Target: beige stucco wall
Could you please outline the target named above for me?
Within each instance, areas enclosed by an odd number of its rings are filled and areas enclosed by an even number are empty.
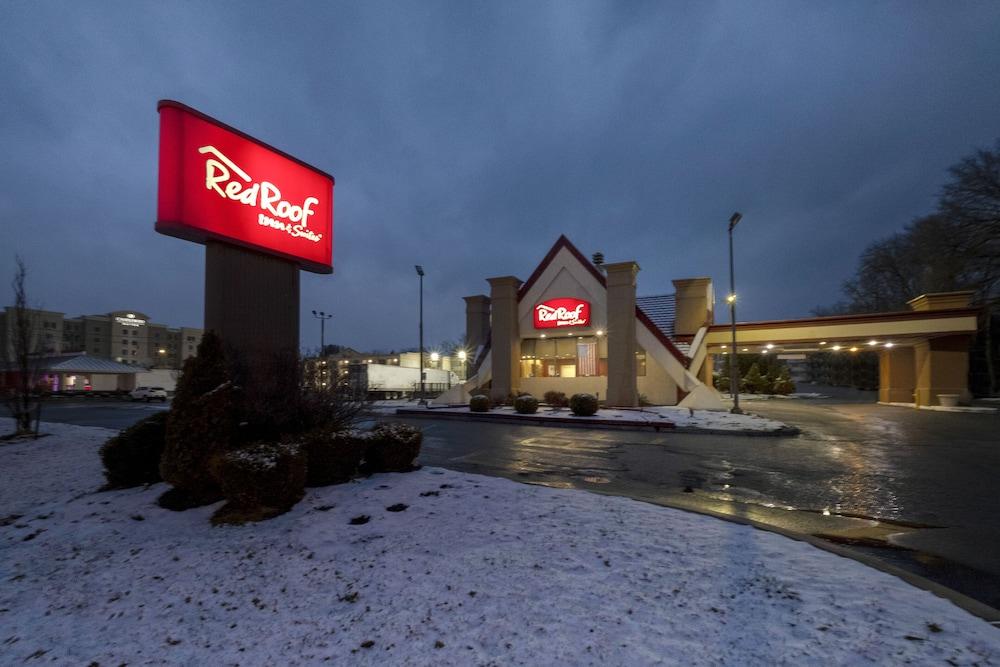
[[[637,377],[638,393],[643,396],[648,403],[655,405],[675,405],[677,401],[677,385],[664,369],[647,353],[646,358],[646,375]]]
[[[608,404],[614,406],[633,407],[638,405],[638,388],[636,378],[636,278],[639,268],[637,263],[630,261],[605,265],[607,279],[608,353]]]
[[[967,387],[969,337],[964,335],[937,338],[921,342],[914,346],[916,385],[916,405],[939,405],[938,394],[958,394],[963,402],[970,400],[971,395]]]
[[[560,378],[551,378],[537,377],[520,379],[520,390],[531,394],[541,400],[546,391],[561,391],[568,397],[575,393],[590,393],[598,396],[603,402],[607,395],[607,378],[603,376],[592,377]],[[637,377],[638,393],[644,396],[647,402],[656,405],[674,405],[677,401],[677,386],[663,368],[647,356],[646,375]]]
[[[518,318],[519,331],[523,337],[536,337],[542,333],[553,334],[552,330],[534,330],[533,311],[536,304],[548,299],[555,298],[570,297],[588,301],[591,306],[591,324],[587,327],[572,327],[572,333],[579,335],[593,335],[598,330],[607,330],[606,307],[606,294],[603,287],[565,248],[560,251],[519,303]]]
[[[893,402],[910,403],[914,401],[915,379],[915,372],[914,349],[910,347],[897,347],[890,349],[884,349],[879,352],[879,372],[880,376],[879,393],[879,400],[885,402]]]
[[[569,378],[553,377],[547,378],[541,377],[521,378],[520,390],[531,394],[541,401],[546,391],[559,391],[565,393],[567,398],[576,393],[588,393],[596,395],[601,401],[605,399],[607,386],[606,377],[599,376]]]
[[[713,315],[714,298],[711,278],[700,278],[680,279],[672,281],[675,288],[675,319],[674,332],[679,335],[694,335],[701,327],[712,323]]]

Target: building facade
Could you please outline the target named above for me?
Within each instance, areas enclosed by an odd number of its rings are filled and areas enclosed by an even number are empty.
[[[30,310],[29,315],[32,321],[32,350],[39,354],[85,353],[89,355],[110,359],[122,364],[133,366],[180,369],[187,358],[195,354],[203,333],[202,329],[187,327],[175,328],[152,322],[146,314],[136,311],[116,311],[105,314],[68,318],[60,311]],[[0,316],[0,349],[10,349],[15,316],[13,308],[7,307]]]
[[[969,345],[976,332],[978,309],[970,305],[971,291],[921,295],[910,301],[910,311],[761,322],[737,322],[734,335],[731,324],[714,324],[715,298],[711,278],[702,277],[672,280],[674,292],[637,297],[639,265],[634,261],[596,265],[586,258],[562,235],[526,282],[514,276],[489,277],[490,293],[465,297],[468,346],[476,352],[468,381],[438,399],[444,403],[465,402],[471,393],[487,393],[496,401],[524,391],[541,399],[547,391],[594,394],[608,406],[631,407],[644,403],[710,409],[725,409],[712,383],[715,362],[727,363],[732,352],[799,358],[819,350],[849,355],[865,349],[879,352],[880,400],[928,408],[968,400]]]
[[[693,341],[713,322],[714,300],[710,278],[674,280],[674,293],[637,297],[638,263],[629,261],[597,266],[588,260],[562,235],[526,282],[512,276],[489,278],[490,294],[466,297],[466,338],[471,349],[477,351],[467,384],[440,399],[446,402],[466,400],[469,392],[486,390],[497,401],[523,391],[542,398],[547,391],[593,394],[608,405],[629,407],[645,403],[671,405],[685,401],[687,405],[722,408],[715,392],[694,391],[705,388],[695,372],[711,374],[711,360],[690,357]]]

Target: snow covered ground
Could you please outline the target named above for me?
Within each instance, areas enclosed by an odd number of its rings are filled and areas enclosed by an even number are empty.
[[[829,395],[816,392],[800,392],[785,395],[775,394],[762,394],[740,393],[740,401],[778,400],[811,400],[831,398]],[[727,393],[723,392],[723,398],[731,400],[731,396]]]
[[[1000,664],[1000,631],[947,602],[895,578],[796,541],[743,526],[624,499],[542,487],[436,469],[377,476],[350,484],[311,490],[292,512],[259,525],[213,528],[208,522],[214,506],[174,514],[154,504],[164,487],[95,493],[102,480],[96,450],[108,430],[45,424],[54,435],[35,441],[0,444],[0,465],[5,472],[0,501],[0,664],[370,665],[569,665]],[[365,524],[350,525],[352,517],[371,517]]]
[[[610,421],[623,424],[648,425],[669,422],[680,428],[689,430],[730,431],[776,432],[790,430],[788,426],[782,422],[750,414],[735,415],[726,411],[694,410],[673,406],[654,406],[638,409],[601,408],[595,415],[588,417],[574,416],[568,408],[556,409],[540,406],[537,413],[529,415],[518,415],[511,406],[491,409],[490,414],[498,414],[510,417],[522,417],[535,421],[539,418],[571,419],[583,423],[590,421]],[[425,408],[432,413],[471,413],[467,406]],[[421,410],[426,409],[415,404],[397,406],[409,410]]]

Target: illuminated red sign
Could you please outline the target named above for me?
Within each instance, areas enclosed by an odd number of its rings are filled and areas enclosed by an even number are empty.
[[[207,240],[219,240],[258,250],[297,262],[305,270],[321,273],[332,273],[333,197],[334,177],[178,102],[163,99],[158,105],[160,116],[159,190],[156,230],[164,234],[203,243]]]
[[[534,325],[536,329],[569,327],[576,326],[587,326],[590,322],[590,306],[589,302],[574,298],[556,298],[537,304],[534,309]]]

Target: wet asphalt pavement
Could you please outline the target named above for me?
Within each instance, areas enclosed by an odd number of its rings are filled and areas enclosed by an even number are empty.
[[[1000,421],[997,415],[944,413],[830,400],[775,400],[746,403],[747,410],[800,427],[799,436],[774,438],[591,430],[419,420],[426,433],[421,463],[541,484],[623,495],[647,501],[738,516],[797,532],[828,537],[953,588],[995,607],[1000,607]]]
[[[745,409],[801,428],[800,435],[789,437],[752,437],[597,430],[426,420],[413,421],[426,432],[420,463],[551,486],[583,489],[698,510],[738,516],[800,533],[825,536],[960,591],[1000,609],[1000,419],[998,415],[930,412],[840,399],[755,401],[744,404]],[[121,402],[53,402],[45,405],[43,420],[122,429],[165,405]]]

